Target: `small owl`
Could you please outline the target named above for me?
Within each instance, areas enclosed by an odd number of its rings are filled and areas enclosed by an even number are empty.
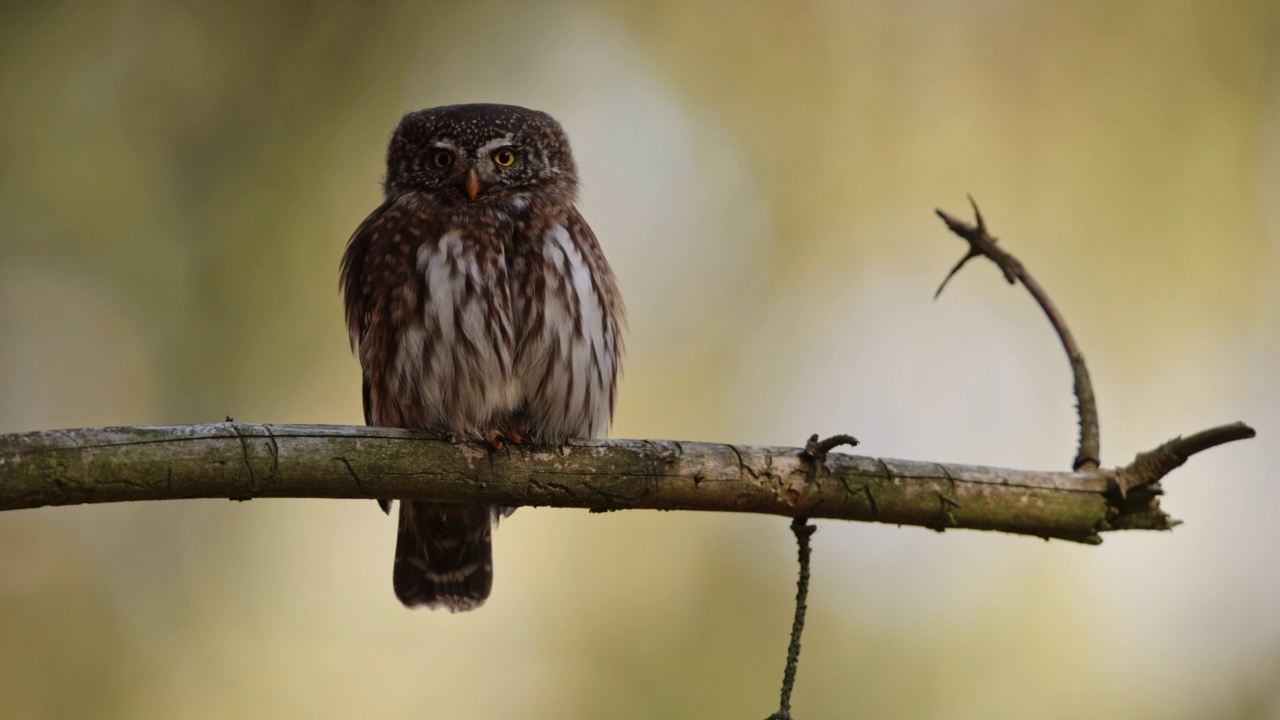
[[[623,306],[613,274],[590,228],[574,206],[578,179],[566,135],[558,123],[545,113],[507,105],[475,104],[433,108],[404,115],[388,147],[383,203],[353,232],[341,262],[341,284],[350,339],[362,366],[365,419],[368,425],[422,429],[486,442],[496,449],[510,443],[555,444],[602,435],[611,421],[622,345]],[[481,505],[401,501],[393,577],[394,592],[404,605],[467,611],[481,606],[492,585],[491,526],[513,509]]]

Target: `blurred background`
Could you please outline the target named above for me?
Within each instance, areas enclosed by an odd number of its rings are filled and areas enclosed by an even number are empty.
[[[0,432],[82,426],[213,422],[360,423],[359,368],[349,352],[337,287],[337,261],[352,230],[377,205],[385,141],[403,111],[456,102],[511,102],[552,112],[572,137],[583,181],[581,205],[618,273],[630,310],[628,354],[613,435],[798,446],[811,433],[853,432],[869,455],[1043,469],[1067,469],[1076,437],[1068,367],[1040,311],[986,263],[973,263],[935,303],[933,289],[965,248],[931,213],[939,206],[964,216],[972,192],[1001,241],[1027,263],[1065,312],[1088,358],[1101,404],[1103,462],[1114,466],[1175,435],[1244,419],[1260,437],[1198,455],[1166,481],[1166,509],[1187,522],[1173,533],[1112,533],[1101,548],[969,532],[821,522],[795,709],[798,718],[1280,718],[1280,448],[1280,6],[1273,0],[952,0],[560,2],[180,3],[4,3],[0,22]],[[497,531],[495,593],[482,611],[458,616],[402,609],[390,590],[394,524],[369,501],[211,500],[19,511],[0,514],[0,718],[760,718],[775,710],[794,593],[794,544],[783,518],[710,514],[520,510]]]

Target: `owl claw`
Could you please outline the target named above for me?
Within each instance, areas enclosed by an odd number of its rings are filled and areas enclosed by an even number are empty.
[[[509,445],[517,445],[522,443],[524,439],[523,434],[517,428],[499,428],[496,427],[486,430],[486,443],[494,450],[498,450],[509,449]]]
[[[502,450],[506,445],[505,439],[500,430],[496,428],[491,428],[486,431],[486,443],[494,450]]]

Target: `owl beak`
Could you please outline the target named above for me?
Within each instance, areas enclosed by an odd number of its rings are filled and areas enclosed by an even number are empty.
[[[475,199],[480,190],[480,181],[475,167],[468,170],[465,180],[465,189],[467,194],[471,200]]]

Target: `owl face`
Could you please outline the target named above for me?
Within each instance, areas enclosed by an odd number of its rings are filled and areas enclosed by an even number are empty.
[[[480,208],[498,205],[525,207],[531,197],[559,196],[571,201],[576,187],[576,170],[564,131],[554,119],[544,113],[510,105],[472,104],[439,107],[406,114],[392,135],[387,156],[388,169],[384,185],[387,197],[413,192],[422,193],[463,209],[469,206]]]

